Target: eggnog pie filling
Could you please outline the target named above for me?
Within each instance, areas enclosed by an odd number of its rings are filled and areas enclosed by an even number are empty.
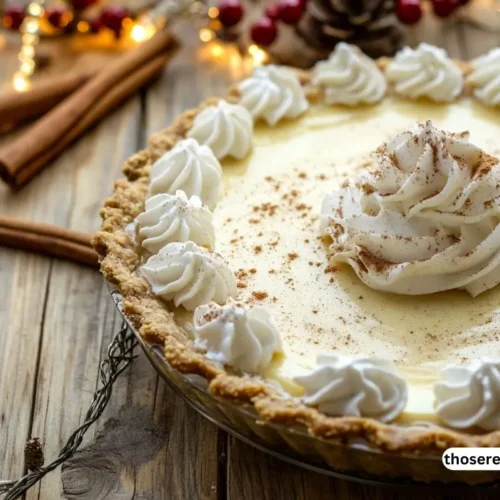
[[[136,243],[141,261],[137,274],[146,280],[146,290],[164,303],[190,340],[189,346],[204,363],[272,389],[279,397],[313,407],[332,417],[355,416],[412,426],[431,425],[480,432],[500,429],[500,224],[500,119],[491,67],[496,67],[496,52],[486,58],[485,72],[477,60],[471,77],[477,97],[460,95],[464,82],[461,71],[442,50],[424,45],[403,51],[384,69],[351,46],[340,44],[329,60],[318,64],[306,82],[289,69],[273,66],[259,69],[236,87],[238,104],[222,101],[200,108],[175,146],[153,164],[143,213],[136,218]]]

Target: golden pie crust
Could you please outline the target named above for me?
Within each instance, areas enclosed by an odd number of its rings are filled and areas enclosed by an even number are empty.
[[[153,295],[146,280],[135,274],[141,261],[127,227],[144,209],[151,166],[158,158],[185,137],[193,122],[194,117],[205,108],[216,103],[221,98],[210,98],[202,103],[198,108],[190,110],[179,116],[170,127],[151,136],[148,147],[129,158],[122,169],[127,178],[116,181],[113,196],[106,200],[100,213],[103,220],[101,230],[93,238],[92,243],[101,258],[101,270],[105,278],[119,289],[123,297],[123,311],[147,342],[163,345],[165,357],[171,365],[181,373],[200,375],[208,381],[208,388],[211,393],[233,404],[253,407],[262,421],[270,422],[292,427],[305,427],[311,435],[344,443],[353,438],[364,438],[373,448],[398,455],[419,455],[436,454],[450,447],[500,447],[500,430],[488,433],[472,434],[439,427],[422,428],[382,423],[374,419],[357,417],[331,417],[294,399],[284,397],[275,389],[265,382],[229,374],[195,350],[192,343],[176,323],[172,314],[161,300]],[[320,92],[311,86],[309,72],[301,71],[297,73],[310,101],[316,101]],[[232,86],[225,97],[228,102],[239,102],[238,89]],[[459,62],[464,75],[470,71],[470,64]],[[387,59],[377,61],[382,70],[387,66]],[[464,94],[469,94],[472,89],[464,88]]]

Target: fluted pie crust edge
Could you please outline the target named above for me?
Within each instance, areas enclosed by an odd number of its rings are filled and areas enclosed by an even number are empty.
[[[195,350],[192,343],[175,321],[173,315],[161,300],[153,295],[146,280],[135,274],[141,261],[127,227],[143,211],[148,188],[149,174],[153,163],[163,154],[184,138],[192,126],[194,117],[205,108],[218,102],[222,98],[208,98],[197,108],[187,111],[178,117],[170,127],[151,136],[147,148],[131,156],[124,164],[123,172],[127,178],[116,181],[113,195],[105,201],[100,213],[102,220],[101,231],[94,235],[92,242],[101,259],[101,271],[106,279],[118,288],[123,297],[123,310],[138,331],[147,342],[163,345],[165,357],[172,366],[181,373],[200,375],[208,381],[208,389],[214,395],[234,404],[252,406],[263,421],[289,426],[305,427],[311,435],[325,439],[345,443],[352,438],[363,438],[375,449],[395,454],[418,455],[436,454],[450,447],[500,447],[500,431],[474,435],[438,427],[426,428],[407,427],[396,424],[385,424],[371,418],[353,417],[331,417],[294,399],[284,397],[274,388],[262,381],[233,375],[218,367],[201,353]],[[310,101],[317,100],[319,93],[310,85],[310,73],[306,71],[296,71]],[[237,87],[233,85],[223,99],[237,104],[239,98]],[[467,74],[470,70],[470,64],[458,62],[463,72]],[[387,63],[387,59],[379,59],[378,64],[383,71]],[[470,89],[464,88],[463,94],[470,94]]]

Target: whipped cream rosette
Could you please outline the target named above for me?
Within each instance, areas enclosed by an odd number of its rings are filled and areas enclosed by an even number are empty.
[[[241,95],[240,104],[247,108],[255,119],[262,118],[270,125],[274,125],[284,118],[291,119],[295,118],[302,114],[308,109],[309,105],[302,87],[298,78],[290,69],[271,65],[263,67],[259,67],[255,69],[251,77],[244,80],[237,86]]]
[[[184,192],[179,190],[173,195],[166,193],[161,193],[147,199],[145,203],[145,211],[138,216],[136,220],[138,226],[142,247],[152,253],[156,253],[164,246],[169,243],[191,241],[201,246],[212,249],[215,243],[215,232],[212,220],[212,213],[207,207],[202,205],[201,199],[195,196],[188,198]]]
[[[415,50],[407,46],[397,53],[388,66],[386,72],[388,80],[393,84],[397,93],[414,99],[422,97],[426,97],[437,102],[445,102],[452,101],[461,93],[463,86],[463,77],[460,68],[452,62],[445,50],[426,43],[421,43]]]
[[[197,196],[209,208],[213,208],[219,196],[222,176],[222,167],[210,148],[199,144],[195,139],[186,139],[178,142],[175,146],[160,157],[152,166],[150,177],[149,194],[167,193],[173,195],[179,190],[184,191],[188,197]]]
[[[193,319],[195,334],[195,346],[205,351],[208,359],[238,368],[245,372],[256,373],[260,371],[270,363],[275,353],[282,352],[280,337],[277,328],[268,312],[261,307],[248,308],[239,302],[230,302],[222,306],[212,303],[198,307],[195,312]]]
[[[213,301],[221,304],[226,302],[228,298],[236,296],[237,289],[234,275],[225,262],[220,256],[201,247],[189,241],[184,243],[176,242],[168,243],[157,254],[152,256],[141,268],[141,274],[149,283],[153,292],[167,301],[172,301],[176,307],[182,306],[190,311],[203,304]]]
[[[326,195],[322,210],[322,230],[334,240],[330,248],[332,264],[344,262],[350,265],[364,282],[372,288],[400,294],[418,295],[453,289],[464,289],[474,296],[500,283],[500,170],[498,160],[467,141],[469,133],[453,134],[436,129],[428,122],[415,126],[413,131],[399,134],[377,150],[373,166],[347,182],[338,190]]]
[[[343,104],[351,106],[358,105],[363,103],[372,104],[381,100],[385,93],[387,88],[386,80],[374,61],[367,56],[356,46],[341,42],[335,48],[328,59],[317,63],[313,73],[313,83],[324,90],[325,99],[328,104]]]
[[[468,366],[449,365],[442,372],[442,380],[434,385],[434,391],[436,402],[436,412],[445,423],[453,427],[462,429],[477,426],[487,430],[493,430],[500,429],[500,358],[485,360],[478,360]]]
[[[474,95],[485,104],[489,106],[500,106],[500,46],[493,49],[485,55],[479,57],[472,61],[472,66],[473,70],[469,75],[466,82],[474,88]]]
[[[397,417],[405,407],[408,397],[407,383],[397,374],[393,363],[388,360],[378,358],[341,356],[334,354],[320,354],[317,359],[317,367],[309,374],[295,377],[294,381],[305,389],[304,403],[316,406],[322,411],[333,416],[343,415],[348,416],[368,416],[377,418],[383,421],[390,421]]]
[[[194,119],[192,128],[188,131],[188,137],[194,139],[200,143],[209,147],[217,158],[221,159],[229,156],[238,159],[244,158],[248,153],[252,147],[253,135],[253,118],[249,111],[243,106],[239,104],[231,104],[221,99],[217,105],[209,106],[199,113]]]

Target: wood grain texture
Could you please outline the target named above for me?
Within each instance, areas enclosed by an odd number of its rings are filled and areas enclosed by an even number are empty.
[[[189,408],[158,377],[141,352],[139,358],[118,378],[110,404],[96,426],[89,431],[82,450],[60,471],[52,473],[28,493],[27,499],[132,499],[205,500],[374,499],[436,500],[441,498],[474,500],[494,498],[473,489],[466,488],[445,493],[431,490],[401,491],[371,488],[308,472],[273,458],[229,437]],[[69,434],[82,420],[98,381],[97,370],[112,337],[119,327],[120,319],[99,274],[78,265],[0,248],[0,320],[3,327],[0,339],[0,478],[17,477],[23,472],[23,445],[28,436],[41,436],[47,461],[53,459]],[[176,30],[186,44],[157,83],[112,114],[17,194],[0,187],[0,212],[91,232],[99,226],[98,210],[104,198],[109,195],[125,158],[144,145],[148,135],[168,125],[176,115],[207,97],[223,93],[227,85],[241,78],[248,70],[234,52],[214,61],[205,48],[199,48],[196,35],[188,25],[179,25]],[[439,23],[431,19],[428,24],[416,27],[408,34],[411,44],[422,38],[447,48],[454,57],[473,57],[500,42],[497,35],[483,33],[474,28]],[[0,86],[7,81],[15,65],[16,50],[0,54]],[[100,65],[104,59],[89,53],[68,62],[68,67]],[[68,54],[68,47],[55,47],[57,54]]]

